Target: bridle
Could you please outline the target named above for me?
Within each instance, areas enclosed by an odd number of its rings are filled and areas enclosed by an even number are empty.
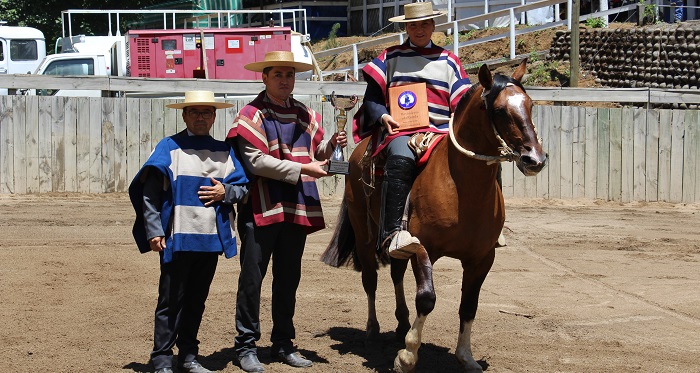
[[[489,165],[502,162],[509,162],[518,160],[520,156],[503,140],[495,126],[490,116],[489,117],[489,121],[496,137],[500,145],[499,148],[499,156],[493,156],[476,154],[472,151],[466,149],[459,144],[454,134],[453,116],[451,116],[449,122],[449,135],[451,142],[458,151],[470,158],[485,161]],[[488,110],[488,105],[487,96],[491,91],[484,89],[481,95],[481,98],[484,103],[486,110]],[[506,86],[514,86],[514,83],[507,83]]]

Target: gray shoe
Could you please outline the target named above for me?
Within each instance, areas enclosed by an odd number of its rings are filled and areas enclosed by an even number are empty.
[[[276,355],[277,360],[293,367],[297,367],[299,368],[312,366],[313,362],[305,358],[298,352],[293,352],[288,354],[281,352]]]
[[[257,354],[253,353],[237,357],[241,369],[247,372],[263,372],[264,370],[263,366],[258,359]]]
[[[162,368],[158,369],[155,370],[155,373],[174,373],[172,369],[173,368],[167,367],[166,368]]]
[[[197,360],[193,360],[193,361],[186,362],[181,365],[178,366],[178,370],[181,372],[186,373],[211,373],[213,372],[203,367]]]

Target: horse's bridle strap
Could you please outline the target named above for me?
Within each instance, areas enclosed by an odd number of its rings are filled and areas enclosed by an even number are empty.
[[[501,155],[497,156],[480,155],[464,148],[458,143],[454,134],[453,121],[453,116],[451,116],[449,122],[449,135],[451,142],[459,152],[471,158],[484,161],[489,165],[492,164],[507,161],[513,161],[517,160],[518,156],[505,142],[498,133],[492,121],[491,125],[498,140],[501,145],[500,150]]]

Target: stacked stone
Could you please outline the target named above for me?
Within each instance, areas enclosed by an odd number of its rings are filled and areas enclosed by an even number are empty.
[[[700,65],[700,30],[687,27],[680,27],[673,29],[636,29],[626,30],[620,29],[610,30],[604,29],[580,30],[580,60],[581,68],[592,72],[596,77],[596,82],[606,86],[618,88],[640,87],[688,89],[699,89]],[[570,60],[570,32],[559,31],[554,38],[547,59],[552,60]]]

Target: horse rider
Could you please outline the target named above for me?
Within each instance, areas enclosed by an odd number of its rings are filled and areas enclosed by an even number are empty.
[[[367,85],[362,106],[354,117],[353,134],[356,142],[371,135],[375,143],[372,155],[376,157],[384,149],[386,157],[381,195],[381,231],[378,242],[379,248],[395,258],[406,259],[413,255],[420,246],[420,242],[401,226],[406,200],[418,172],[416,156],[407,143],[413,134],[424,132],[447,133],[449,121],[461,97],[470,86],[470,81],[457,56],[433,43],[431,38],[435,28],[435,19],[446,14],[432,9],[432,1],[404,5],[404,15],[390,18],[392,22],[404,24],[408,37],[406,43],[388,48],[362,69]],[[429,118],[429,128],[404,131],[399,130],[400,123],[394,119],[389,111],[388,88],[421,81],[426,83]]]

